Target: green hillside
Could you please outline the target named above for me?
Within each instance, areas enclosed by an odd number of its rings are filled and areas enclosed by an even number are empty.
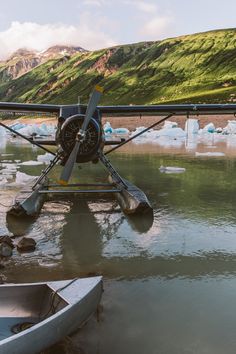
[[[226,29],[168,39],[157,42],[148,42],[114,47],[92,52],[79,53],[65,59],[54,59],[38,66],[17,79],[0,83],[0,101],[7,101],[54,103],[76,103],[79,95],[82,103],[87,102],[88,96],[93,86],[98,83],[105,88],[102,104],[148,104],[182,102],[233,102],[236,98],[236,29]]]

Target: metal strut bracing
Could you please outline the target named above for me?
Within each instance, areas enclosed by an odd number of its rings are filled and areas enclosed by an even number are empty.
[[[98,157],[101,162],[109,172],[112,178],[117,184],[121,189],[127,189],[127,185],[120,175],[119,174],[114,168],[108,158],[104,155],[102,151],[101,150],[98,154]]]
[[[39,177],[36,181],[34,185],[32,187],[33,191],[37,185],[45,178],[48,174],[61,158],[60,154],[58,154],[60,153],[56,154],[54,158],[50,161],[49,165],[44,169]]]

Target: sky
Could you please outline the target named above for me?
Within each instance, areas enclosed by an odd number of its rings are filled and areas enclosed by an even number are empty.
[[[89,50],[94,50],[120,44],[133,43],[143,41],[150,41],[222,28],[236,28],[236,0],[230,0],[117,0],[40,0],[36,1],[28,0],[0,0],[0,59],[6,59],[11,53],[20,48],[27,48],[42,51],[53,45],[59,44],[80,46]]]

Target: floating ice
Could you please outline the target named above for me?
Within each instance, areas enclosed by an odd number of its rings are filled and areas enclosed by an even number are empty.
[[[103,129],[106,135],[114,134],[117,135],[126,135],[130,133],[129,129],[120,127],[121,128],[117,128],[113,129],[110,123],[111,122],[106,122],[103,127]]]
[[[37,158],[38,161],[46,164],[49,164],[50,162],[54,157],[54,155],[49,153],[45,153],[44,155],[38,155]]]
[[[114,128],[114,133],[117,135],[128,135],[130,133],[129,129],[125,128],[116,128],[115,130]]]
[[[159,130],[156,131],[157,136],[165,136],[169,138],[175,139],[180,138],[185,138],[186,136],[186,132],[181,128],[177,127],[175,128],[163,128]]]
[[[55,127],[53,124],[49,124],[43,123],[41,125],[33,124],[27,124],[17,123],[10,126],[14,131],[18,132],[23,135],[28,136],[47,136],[54,135],[55,133]]]
[[[223,133],[226,134],[236,134],[236,120],[228,120],[228,122],[227,126],[223,129]]]
[[[6,175],[10,173],[15,173],[18,171],[15,169],[1,169],[0,172],[2,175]]]
[[[29,161],[25,161],[18,164],[20,165],[29,166],[37,165],[41,165],[44,163],[40,161],[36,161],[30,160]]]
[[[219,128],[216,128],[215,132],[219,134],[223,132],[223,129],[221,127],[217,127]]]
[[[0,177],[0,185],[6,185],[4,184],[8,183],[8,182],[6,178],[7,177]]]
[[[26,124],[24,124],[17,122],[19,123],[16,123],[9,125],[10,128],[16,131],[25,127],[26,127]]]
[[[6,129],[2,127],[0,127],[0,136],[1,138],[6,136]]]
[[[203,129],[203,132],[214,133],[215,131],[215,125],[212,123],[207,124]]]
[[[159,166],[161,167],[159,169],[161,173],[165,173],[169,174],[174,173],[182,173],[186,171],[186,169],[181,167],[164,166]]]
[[[16,176],[15,183],[17,184],[21,184],[19,185],[27,183],[30,181],[32,181],[38,177],[39,176],[32,176],[22,172],[17,171]]]
[[[218,157],[225,156],[225,153],[221,152],[197,152],[196,151],[195,156],[200,157]]]
[[[163,128],[174,128],[178,127],[178,123],[176,122],[174,122],[167,120],[164,122],[164,124]]]
[[[111,122],[106,122],[103,127],[103,129],[106,135],[107,134],[112,134],[113,133],[113,129],[110,123]]]
[[[1,166],[2,167],[6,169],[10,172],[16,171],[17,167],[18,168],[16,164],[12,163],[2,163],[0,164]]]
[[[186,120],[185,127],[185,132],[188,134],[186,135],[197,134],[199,130],[199,123],[198,119],[192,118],[190,118]]]
[[[168,140],[176,140],[180,139],[181,140],[185,139],[186,135],[186,132],[182,129],[178,127],[170,127],[165,128],[165,125],[163,128],[159,130],[155,130],[151,129],[146,132],[138,137],[134,140],[135,142],[150,143],[157,143],[161,145],[164,145],[169,144]],[[131,136],[133,136],[139,133],[146,128],[144,127],[139,127],[133,132],[132,132]],[[172,123],[174,122],[169,122]]]

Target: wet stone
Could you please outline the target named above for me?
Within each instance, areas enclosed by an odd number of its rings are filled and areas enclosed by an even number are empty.
[[[9,236],[5,235],[4,236],[0,236],[0,257],[8,257],[12,256],[12,251],[14,247],[12,239]]]
[[[18,242],[17,246],[17,250],[20,252],[33,252],[35,250],[36,246],[36,241],[34,239],[26,237],[24,237]]]
[[[8,243],[2,242],[0,244],[0,256],[3,257],[10,257],[12,254],[12,247],[7,244]]]
[[[12,247],[13,249],[14,247],[14,245],[12,240],[10,236],[4,235],[5,236],[0,236],[0,243],[5,243]]]

